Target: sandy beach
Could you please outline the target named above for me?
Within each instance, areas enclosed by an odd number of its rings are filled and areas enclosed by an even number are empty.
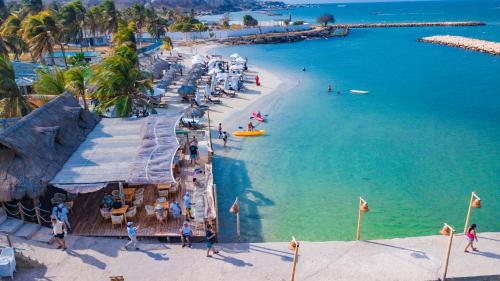
[[[234,98],[222,98],[222,104],[210,104],[210,113],[211,126],[215,148],[222,149],[222,140],[217,140],[217,127],[219,123],[222,123],[223,130],[228,132],[230,136],[233,131],[240,130],[238,127],[246,128],[251,112],[256,111],[261,111],[263,115],[271,111],[278,101],[278,97],[288,89],[294,86],[294,82],[290,78],[278,75],[269,70],[255,64],[250,60],[248,64],[248,71],[245,72],[245,78],[244,89],[236,94],[238,95]],[[183,63],[189,68],[191,65],[191,57],[198,54],[204,56],[218,54],[216,50],[224,45],[208,42],[202,44],[191,46],[176,46],[175,51],[182,54],[186,58]],[[236,146],[242,139],[229,136],[228,147]],[[257,86],[254,79],[257,74],[260,77],[261,85]],[[254,125],[261,126],[254,122]],[[224,57],[228,61],[230,58]]]

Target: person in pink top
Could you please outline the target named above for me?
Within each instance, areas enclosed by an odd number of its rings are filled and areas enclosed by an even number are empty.
[[[258,75],[256,75],[255,80],[257,86],[260,86],[260,79]]]
[[[466,238],[468,242],[464,250],[464,252],[468,252],[468,248],[471,247],[472,251],[477,251],[477,248],[474,248],[473,245],[474,240],[476,240],[476,242],[478,242],[476,230],[477,225],[476,224],[472,224],[468,229],[466,233]]]

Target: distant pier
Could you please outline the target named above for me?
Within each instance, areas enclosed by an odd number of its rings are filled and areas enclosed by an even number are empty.
[[[403,27],[426,27],[449,26],[482,26],[487,25],[483,22],[471,21],[453,21],[451,22],[413,22],[391,23],[370,23],[348,24],[335,24],[331,26],[336,27],[359,28],[380,28]]]
[[[416,39],[418,40],[416,41],[429,43],[446,45],[471,50],[488,53],[495,55],[500,55],[500,43],[498,42],[488,41],[471,38],[459,36],[441,35],[436,35],[438,36],[433,36]]]

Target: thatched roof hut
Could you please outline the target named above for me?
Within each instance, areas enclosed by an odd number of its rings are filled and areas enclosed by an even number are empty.
[[[85,139],[86,135],[95,127],[99,120],[97,116],[82,109],[77,100],[68,93],[65,93],[32,112],[18,121],[15,125],[8,128],[0,133],[0,201],[10,201],[14,199],[21,199],[25,197],[36,198],[42,195],[48,183],[57,173],[72,154]]]

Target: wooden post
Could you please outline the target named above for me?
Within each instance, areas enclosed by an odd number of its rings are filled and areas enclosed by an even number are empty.
[[[41,225],[42,225],[41,219],[40,216],[40,210],[38,206],[38,199],[33,199],[33,203],[36,216],[38,224]]]
[[[9,233],[8,235],[7,233],[6,236],[7,242],[9,247],[12,247],[12,243],[10,237]]]
[[[464,234],[466,234],[469,225],[470,219],[470,218],[472,210],[472,205],[474,201],[475,197],[476,198],[479,200],[481,199],[474,193],[476,192],[472,192],[467,214],[466,220],[464,228]]]
[[[450,233],[449,237],[447,250],[445,258],[444,267],[443,277],[443,281],[446,280],[447,270],[448,268],[449,258],[451,250],[452,242],[455,230],[449,226],[448,226],[450,229]]]
[[[215,203],[216,217],[216,231],[218,237],[219,235],[219,218],[218,205],[217,192],[217,188],[215,183],[213,184],[214,198]]]
[[[295,245],[296,245],[294,250],[293,265],[291,276],[291,281],[294,281],[294,279],[296,268],[298,254],[299,248],[299,244],[293,236],[292,242],[293,241],[295,241]]]
[[[237,213],[236,212],[237,226],[237,241],[240,242],[240,214],[239,209]]]
[[[357,227],[356,240],[359,240],[360,238],[360,234],[362,218],[361,205],[362,203],[361,198],[360,196],[358,207],[358,220]]]
[[[17,204],[20,215],[22,220],[24,221],[25,219],[24,214],[22,209],[22,205],[21,202],[17,202],[19,203]]]

